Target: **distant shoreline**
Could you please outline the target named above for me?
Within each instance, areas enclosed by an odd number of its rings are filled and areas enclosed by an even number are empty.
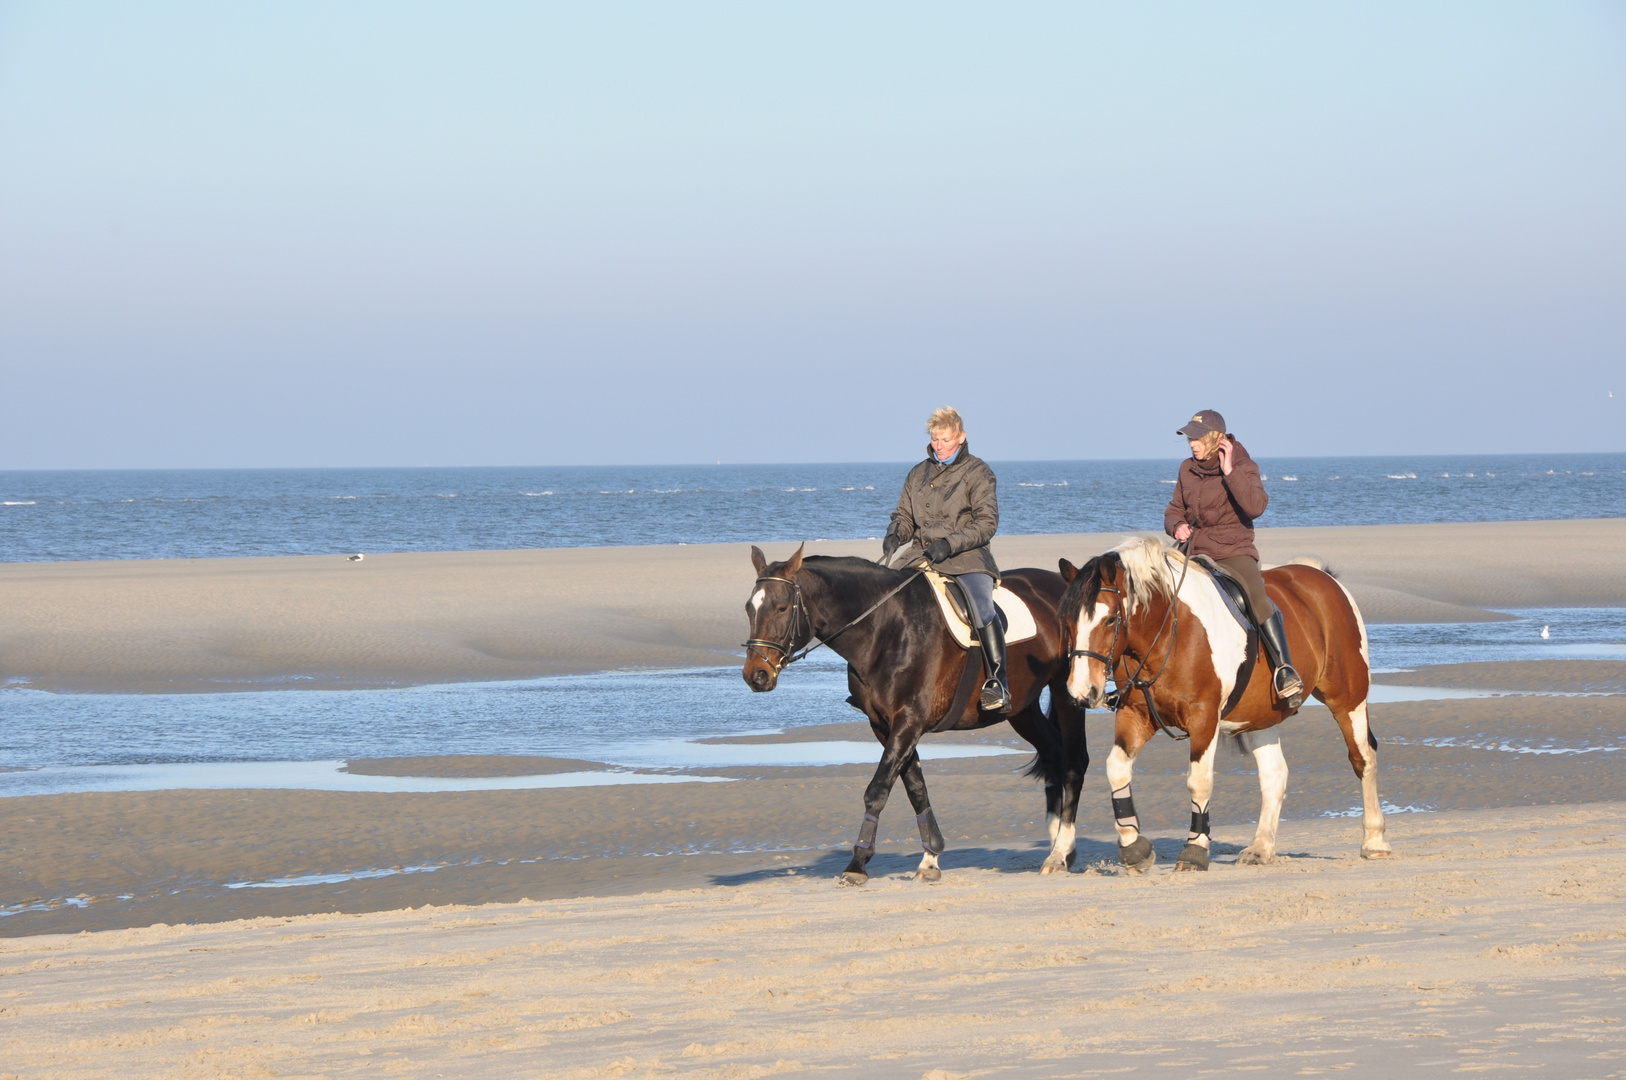
[[[69,692],[212,692],[283,687],[336,689],[518,679],[629,668],[686,668],[735,663],[744,626],[742,607],[753,576],[746,543],[385,554],[350,563],[343,555],[0,564],[0,678],[28,688]],[[1259,529],[1259,545],[1267,563],[1311,553],[1324,559],[1351,589],[1370,623],[1492,620],[1503,607],[1626,605],[1626,519],[1610,519]],[[993,547],[1002,567],[1053,567],[1061,556],[1078,562],[1115,544],[1124,533],[998,536]],[[809,542],[809,553],[875,557],[876,541]],[[770,558],[786,558],[796,545],[766,544]]]

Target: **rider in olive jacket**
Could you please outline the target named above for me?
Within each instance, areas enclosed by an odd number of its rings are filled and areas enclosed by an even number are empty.
[[[995,474],[985,462],[970,453],[959,413],[947,407],[933,413],[927,425],[932,441],[925,460],[916,465],[907,475],[883,545],[883,562],[889,563],[898,548],[911,542],[917,543],[936,571],[956,577],[970,601],[972,619],[983,647],[987,677],[978,702],[985,711],[1008,711],[1010,704],[1003,632],[992,597],[999,570],[988,546],[999,526]]]

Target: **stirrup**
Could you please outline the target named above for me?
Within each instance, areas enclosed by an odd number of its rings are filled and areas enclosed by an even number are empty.
[[[1299,708],[1303,702],[1305,690],[1302,679],[1290,664],[1284,664],[1273,672],[1273,687],[1277,695],[1289,709]]]
[[[997,679],[989,678],[983,685],[979,699],[979,708],[984,711],[999,712],[1008,712],[1012,704],[1008,690]]]

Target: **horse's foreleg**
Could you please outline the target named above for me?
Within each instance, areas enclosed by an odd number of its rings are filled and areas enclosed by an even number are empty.
[[[878,828],[879,817],[898,778],[909,758],[914,755],[919,736],[917,732],[904,739],[899,732],[905,725],[894,722],[874,776],[866,788],[864,797],[865,811],[849,866],[843,871],[842,882],[851,885],[864,885],[868,879],[866,868],[868,861],[873,857]]]
[[[1257,766],[1262,798],[1258,827],[1253,842],[1238,855],[1238,865],[1263,864],[1273,862],[1276,849],[1276,838],[1289,770],[1281,750],[1279,732],[1275,727],[1261,731],[1247,732],[1237,736],[1244,748],[1253,755]]]
[[[1052,715],[1061,735],[1061,760],[1049,765],[1046,787],[1047,814],[1052,848],[1041,869],[1042,874],[1066,872],[1076,859],[1076,818],[1083,777],[1089,761],[1085,739],[1084,710],[1071,704],[1066,696],[1065,684],[1052,687]]]
[[[1347,712],[1333,711],[1345,739],[1351,765],[1362,786],[1363,810],[1363,840],[1361,853],[1364,858],[1381,858],[1390,854],[1391,849],[1385,839],[1385,820],[1376,784],[1377,762],[1377,745],[1375,736],[1370,729],[1367,704],[1365,700]]]
[[[1219,741],[1214,724],[1207,724],[1208,736],[1205,745],[1199,741],[1201,729],[1191,737],[1191,756],[1188,777],[1188,790],[1191,801],[1191,823],[1187,841],[1174,868],[1178,871],[1205,871],[1209,868],[1210,838],[1209,809],[1214,779],[1214,760]]]
[[[1120,861],[1133,872],[1143,872],[1156,863],[1156,856],[1151,844],[1141,833],[1140,824],[1133,802],[1131,786],[1134,759],[1147,736],[1132,724],[1137,715],[1125,710],[1120,712],[1114,747],[1107,760],[1106,771],[1112,793],[1112,804],[1119,844]]]
[[[917,879],[924,881],[940,881],[941,873],[938,858],[945,848],[945,843],[931,807],[917,751],[911,753],[901,775],[904,786],[915,812],[923,849],[923,856],[917,871]]]

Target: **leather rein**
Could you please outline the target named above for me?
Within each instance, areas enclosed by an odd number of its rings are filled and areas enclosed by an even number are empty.
[[[771,581],[785,583],[792,588],[792,618],[789,636],[784,644],[767,639],[753,638],[743,643],[743,647],[756,653],[771,670],[776,678],[786,666],[801,659],[868,617],[925,572],[923,566],[884,595],[881,599],[836,631],[819,639],[799,652],[795,652],[795,642],[801,633],[802,623],[806,622],[809,635],[813,630],[811,620],[804,603],[800,583],[793,579],[771,575],[760,576],[756,580],[759,584]],[[762,649],[771,649],[780,657],[776,663]]]
[[[1165,722],[1158,712],[1151,691],[1165,670],[1178,645],[1178,597],[1189,567],[1189,555],[1183,559],[1181,574],[1170,598],[1168,610],[1154,637],[1145,650],[1134,673],[1126,679],[1115,679],[1116,687],[1106,696],[1105,704],[1116,713],[1123,710],[1132,691],[1140,690],[1145,701],[1149,716],[1158,729],[1178,741],[1190,739],[1188,733]],[[1113,586],[1101,585],[1099,591],[1110,591],[1120,596],[1119,608],[1108,621],[1113,625],[1113,638],[1106,655],[1087,649],[1073,649],[1068,653],[1071,658],[1082,656],[1100,660],[1109,672],[1115,672],[1128,653],[1119,649],[1120,638],[1127,638],[1125,617],[1122,606],[1122,592]],[[1172,627],[1170,644],[1156,673],[1148,679],[1142,676],[1162,634]]]

